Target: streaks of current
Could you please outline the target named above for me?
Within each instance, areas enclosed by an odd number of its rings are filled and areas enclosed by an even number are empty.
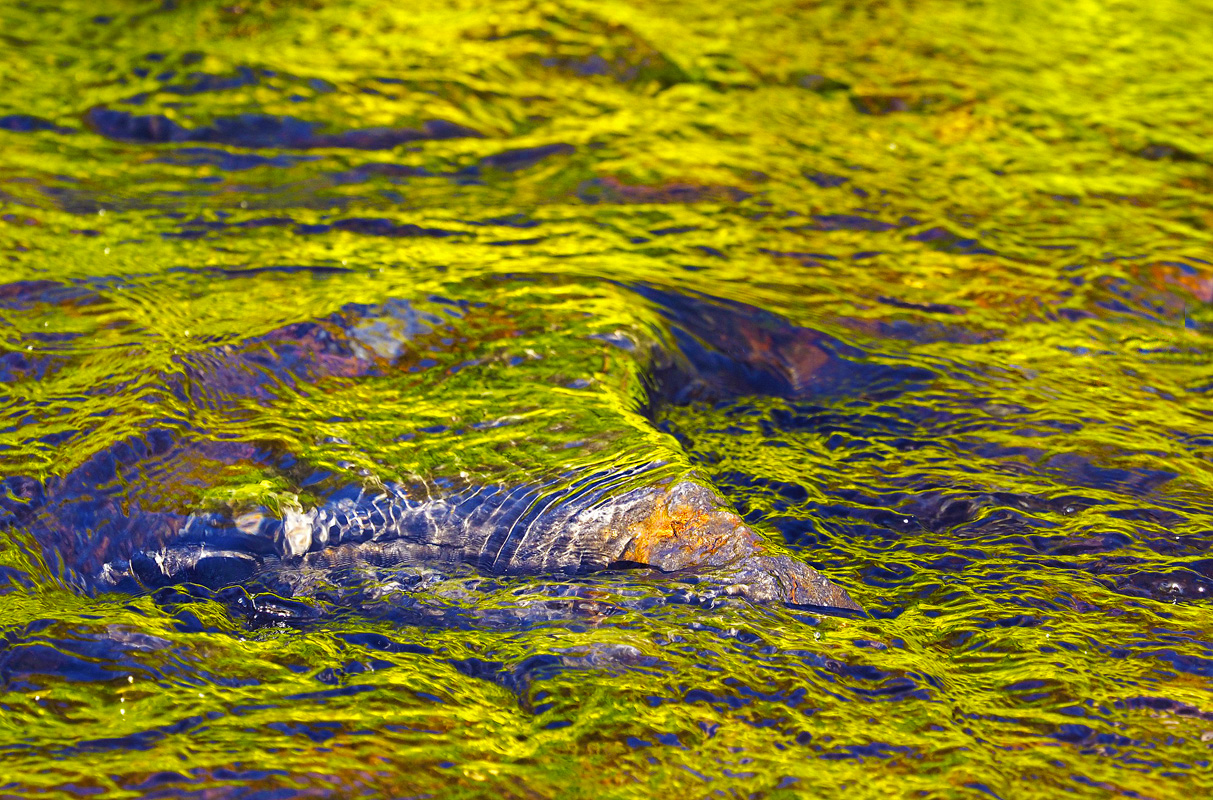
[[[1190,797],[1213,791],[1213,574],[1211,136],[1213,9],[1207,2],[617,2],[104,2],[0,4],[0,796],[317,796],[568,797]],[[638,538],[598,558],[628,569],[510,574],[494,564],[548,557],[516,530],[550,538],[609,499],[692,485],[698,515],[737,522],[781,563],[808,563],[846,589],[867,615],[832,615],[724,592],[719,575],[645,570],[662,541]],[[467,505],[465,539],[479,509],[507,509],[510,525],[482,524],[474,556],[345,557],[308,534],[316,564],[276,566],[250,543],[271,521],[334,513],[377,492]],[[181,532],[185,519],[224,521],[199,541],[228,554],[171,581],[129,544]]]

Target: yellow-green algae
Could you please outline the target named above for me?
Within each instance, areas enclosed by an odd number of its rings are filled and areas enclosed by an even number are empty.
[[[5,3],[0,10],[0,118],[37,117],[46,131],[0,130],[1,282],[53,280],[88,296],[0,308],[0,349],[48,360],[50,371],[3,385],[0,473],[52,478],[152,424],[258,443],[340,471],[511,481],[573,470],[657,462],[702,469],[768,534],[800,524],[791,542],[874,613],[867,619],[814,618],[777,606],[671,604],[669,590],[621,575],[578,584],[617,614],[571,606],[548,622],[511,623],[510,610],[556,602],[573,588],[555,580],[450,578],[411,594],[398,586],[347,609],[315,600],[316,619],[249,627],[228,602],[76,597],[38,569],[39,549],[19,528],[7,531],[0,564],[43,577],[3,594],[3,794],[253,793],[470,797],[816,796],[1191,797],[1211,789],[1213,645],[1208,600],[1117,591],[1118,574],[1208,574],[1210,515],[1211,134],[1212,9],[1207,2],[562,3],[182,2]],[[935,377],[887,396],[768,399],[667,409],[660,433],[641,418],[643,360],[595,336],[621,333],[642,344],[663,337],[659,311],[629,288],[638,284],[743,301],[859,347],[874,364],[926,367]],[[454,326],[467,336],[427,371],[277,389],[273,400],[194,407],[169,390],[186,364],[288,324],[398,297],[432,310],[433,296],[483,303]],[[483,135],[374,149],[253,150],[204,142],[124,143],[89,132],[84,115],[96,107],[166,117],[191,130],[240,114],[290,115],[335,132],[445,120]],[[919,492],[1022,495],[1058,502],[1013,519],[937,530],[899,524]],[[271,502],[295,491],[281,476],[198,465],[208,503]],[[445,231],[447,236],[399,238],[301,228],[361,216]],[[572,145],[514,170],[492,167],[495,153],[559,143]],[[1076,476],[1068,455],[1125,479]],[[182,94],[203,73],[225,80],[256,79]],[[490,366],[452,375],[444,368],[472,356]],[[257,270],[292,265],[346,269],[322,274]],[[469,434],[472,423],[509,417],[511,425]],[[223,168],[222,152],[266,158]],[[408,178],[368,163],[416,168]],[[239,227],[274,216],[290,224]],[[436,424],[449,431],[399,439]]]

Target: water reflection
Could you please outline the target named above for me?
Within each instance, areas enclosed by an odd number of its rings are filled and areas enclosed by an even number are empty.
[[[1171,796],[1200,785],[1211,745],[1208,486],[1209,152],[1200,130],[1207,22],[1201,7],[1167,1],[1140,8],[843,4],[720,9],[646,4],[399,8],[353,0],[329,6],[190,4],[5,9],[0,174],[0,526],[1,676],[10,729],[3,791],[199,795],[681,796],[786,794]],[[79,579],[196,519],[217,520],[228,552],[247,555],[285,531],[285,519],[393,488],[418,501],[492,496],[525,524],[601,491],[626,493],[688,476],[721,493],[714,509],[848,589],[866,616],[746,600],[700,569],[492,574],[493,558],[351,558],[307,567],[265,560],[237,581],[146,583],[110,593]],[[510,553],[512,524],[503,532],[485,552]]]

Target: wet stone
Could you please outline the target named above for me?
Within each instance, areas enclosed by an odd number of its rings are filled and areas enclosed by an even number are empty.
[[[247,445],[213,442],[206,430],[177,433],[153,429],[146,438],[125,440],[92,456],[62,479],[14,484],[10,524],[25,524],[69,583],[83,590],[140,592],[181,582],[217,588],[244,583],[267,571],[336,571],[357,564],[388,566],[404,564],[467,565],[490,574],[579,575],[613,568],[646,569],[681,581],[692,575],[717,591],[764,602],[858,609],[846,592],[745,524],[706,480],[685,465],[660,460],[616,469],[586,468],[534,483],[478,483],[432,475],[405,482],[329,475],[329,491],[306,505],[274,486],[289,486],[293,458]],[[351,305],[325,322],[293,323],[266,334],[192,353],[166,389],[197,406],[235,414],[249,402],[272,407],[282,393],[337,380],[389,380],[421,352],[441,353],[457,343],[458,326],[491,324],[516,337],[519,323],[491,312],[453,317],[395,298],[378,305]],[[652,295],[669,304],[670,322],[730,354],[731,364],[698,348],[693,356],[659,349],[633,335],[621,365],[645,371],[651,362],[710,391],[732,374],[731,390],[737,391],[737,375],[772,375],[777,392],[795,392],[844,368],[828,353],[814,349],[821,337],[770,316],[757,318],[728,304],[688,305],[688,299]],[[220,473],[247,465],[278,472],[279,478],[258,483],[279,508],[232,499],[211,510],[188,498],[190,482],[205,481],[197,469],[209,463]],[[620,417],[606,435],[652,436],[648,424]],[[525,358],[506,359],[509,368],[547,363],[530,349]],[[423,436],[466,435],[439,424],[416,429]],[[615,349],[595,335],[570,348]],[[731,318],[731,325],[704,328],[699,320]],[[660,402],[666,392],[659,370],[653,396]],[[357,445],[335,436],[331,444],[356,450]],[[492,358],[476,369],[486,372],[502,359]]]

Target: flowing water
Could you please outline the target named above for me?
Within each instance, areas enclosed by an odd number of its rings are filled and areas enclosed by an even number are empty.
[[[0,796],[389,797],[1198,797],[1213,791],[1213,431],[1212,19],[1208,2],[746,1],[726,4],[562,0],[404,4],[367,0],[2,2],[0,16]],[[131,543],[193,518],[236,520],[243,530],[380,489],[428,498],[521,497],[522,516],[678,480],[710,486],[767,542],[844,586],[863,613],[754,601],[697,570],[542,570],[507,529],[490,528],[493,558],[347,558],[305,569],[288,561],[152,580],[137,569]]]

